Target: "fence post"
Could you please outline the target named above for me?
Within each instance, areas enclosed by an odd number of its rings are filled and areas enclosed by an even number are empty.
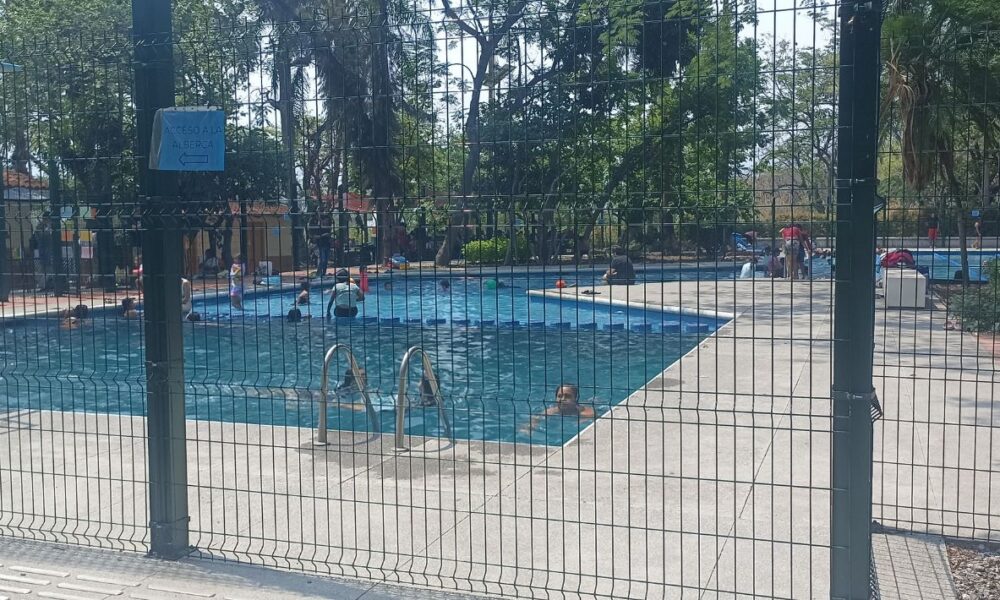
[[[183,347],[180,307],[180,280],[183,246],[176,220],[180,216],[177,181],[171,173],[149,169],[148,160],[154,116],[158,109],[174,105],[174,74],[172,45],[171,0],[132,0],[133,38],[135,53],[135,101],[137,117],[139,202],[142,208],[143,274],[147,394],[148,465],[151,554],[172,560],[189,553],[189,521],[187,491],[187,468],[183,376]]]
[[[837,166],[836,180],[837,206],[834,345],[831,528],[831,598],[861,600],[871,597],[871,525],[873,430],[872,426],[874,315],[874,219],[878,130],[881,10],[880,0],[846,2],[840,6],[841,43],[840,52]]]

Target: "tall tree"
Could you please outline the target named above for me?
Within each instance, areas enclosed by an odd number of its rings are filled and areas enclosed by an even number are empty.
[[[462,173],[460,198],[450,217],[445,238],[435,258],[435,265],[446,266],[450,263],[459,227],[465,224],[467,206],[475,193],[475,178],[480,165],[482,142],[480,127],[482,93],[497,53],[519,21],[523,18],[527,0],[473,0],[463,3],[456,9],[449,0],[442,0],[445,14],[449,18],[453,28],[460,32],[460,37],[469,36],[476,44],[476,56],[465,115],[463,130],[466,147],[465,160]]]
[[[996,40],[989,30],[1000,25],[1000,5],[989,0],[898,0],[890,5],[883,29],[883,54],[887,75],[883,127],[886,144],[898,142],[904,180],[913,190],[920,192],[931,186],[939,187],[949,200],[945,204],[956,220],[961,253],[961,272],[963,283],[968,284],[967,213],[971,207],[992,202],[1000,172],[998,137],[1000,130],[1000,62]]]

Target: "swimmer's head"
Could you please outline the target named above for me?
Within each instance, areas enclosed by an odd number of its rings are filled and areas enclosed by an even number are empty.
[[[341,269],[336,272],[335,278],[338,283],[346,283],[350,280],[349,273],[346,269]]]
[[[572,384],[564,383],[559,386],[556,391],[556,400],[559,405],[574,405],[578,403],[579,397],[579,392],[578,387]]]

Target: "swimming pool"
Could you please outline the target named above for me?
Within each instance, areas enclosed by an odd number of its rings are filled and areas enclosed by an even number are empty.
[[[932,280],[945,281],[955,280],[955,274],[961,270],[961,256],[959,250],[920,250],[912,252],[918,267],[925,267],[928,271],[928,275]],[[970,250],[968,251],[969,269],[969,277],[971,281],[987,281],[986,275],[982,272],[984,263],[1000,258],[1000,250]]]
[[[535,430],[525,431],[534,417],[552,403],[556,387],[565,381],[579,386],[583,403],[605,412],[650,380],[724,322],[720,319],[578,301],[532,298],[519,286],[486,291],[480,281],[456,281],[449,294],[439,291],[437,281],[399,279],[393,286],[372,289],[357,320],[323,319],[319,292],[308,310],[314,317],[293,325],[283,318],[296,293],[291,291],[247,297],[245,312],[234,311],[224,299],[203,300],[196,308],[207,317],[204,322],[184,324],[187,416],[194,419],[310,427],[315,426],[322,355],[334,342],[350,344],[369,377],[383,432],[394,431],[394,403],[400,358],[408,347],[422,345],[433,357],[456,438],[562,444],[590,422],[551,417],[539,421]],[[145,414],[142,323],[122,320],[107,312],[75,330],[61,330],[54,318],[5,321],[0,350],[5,362],[0,373],[0,408]],[[413,407],[407,412],[407,433],[434,436],[444,433],[435,410]],[[371,428],[365,414],[331,405],[330,428],[364,431]],[[420,369],[413,369],[410,397],[415,395]],[[336,366],[331,387],[340,379],[345,365]]]

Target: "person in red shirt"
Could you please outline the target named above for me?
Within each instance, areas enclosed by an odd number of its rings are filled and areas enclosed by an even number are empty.
[[[799,267],[800,251],[811,252],[811,248],[808,234],[797,223],[793,223],[780,230],[784,245],[785,261],[785,276],[793,280],[798,278],[799,272]]]
[[[932,246],[934,246],[938,237],[939,224],[939,220],[936,213],[932,213],[927,221],[927,236]]]

